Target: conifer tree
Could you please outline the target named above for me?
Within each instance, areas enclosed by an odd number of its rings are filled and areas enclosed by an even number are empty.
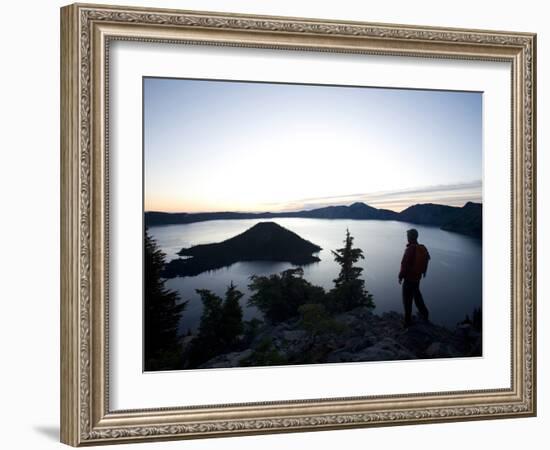
[[[244,329],[242,318],[243,318],[243,312],[239,300],[243,297],[243,293],[236,289],[236,288],[232,281],[226,292],[223,307],[223,320],[221,326],[221,332],[223,341],[225,346],[230,347],[236,344],[238,336],[242,334]]]
[[[355,265],[360,259],[364,259],[364,255],[362,249],[358,248],[353,248],[353,238],[347,228],[344,243],[344,247],[332,252],[336,261],[341,267],[338,277],[333,280],[335,284],[335,288],[330,291],[330,309],[338,311],[347,310],[360,306],[374,307],[372,296],[365,288],[365,281],[359,277],[364,269]]]
[[[194,342],[190,354],[189,361],[190,367],[195,367],[218,355],[231,350],[237,344],[239,335],[243,334],[242,310],[239,301],[243,294],[231,283],[226,292],[224,300],[207,289],[197,289],[196,291],[200,296],[203,304],[203,308],[197,337]]]
[[[179,296],[177,292],[165,288],[165,281],[161,276],[165,263],[165,255],[158,247],[155,241],[149,235],[145,229],[144,244],[144,354],[145,370],[158,370],[173,369],[180,364],[179,358],[178,327],[182,311],[186,308],[187,302],[179,302]]]
[[[353,265],[360,259],[364,259],[363,251],[358,248],[353,248],[353,242],[354,238],[350,235],[349,229],[346,229],[346,238],[344,241],[345,245],[344,247],[332,252],[336,262],[341,266],[340,272],[337,278],[333,280],[337,288],[353,280],[358,279],[363,269]]]

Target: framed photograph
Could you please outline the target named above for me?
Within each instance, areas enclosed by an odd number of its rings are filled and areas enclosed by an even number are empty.
[[[131,442],[531,416],[536,415],[536,225],[535,146],[536,35],[529,33],[444,28],[75,4],[61,8],[61,441],[72,446]]]

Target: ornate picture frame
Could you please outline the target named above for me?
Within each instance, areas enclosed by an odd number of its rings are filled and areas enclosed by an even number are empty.
[[[203,12],[75,4],[61,8],[61,441],[72,446],[122,443],[143,441],[273,433],[532,416],[536,415],[536,68],[536,35],[529,33],[441,28]],[[510,63],[511,69],[511,223],[511,323],[510,386],[506,388],[327,398],[320,399],[244,402],[203,406],[191,405],[123,410],[113,410],[110,405],[109,366],[109,182],[109,87],[108,70],[111,44],[116,41],[127,41],[357,54],[474,61],[497,61]]]

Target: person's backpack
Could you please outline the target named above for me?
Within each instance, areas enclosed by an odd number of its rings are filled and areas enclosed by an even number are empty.
[[[417,244],[415,250],[415,256],[413,264],[413,273],[421,275],[426,272],[430,256],[426,247],[421,244]]]

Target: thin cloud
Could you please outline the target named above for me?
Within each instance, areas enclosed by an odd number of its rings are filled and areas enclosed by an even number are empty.
[[[406,189],[395,191],[383,191],[371,193],[361,193],[342,196],[332,196],[302,199],[282,204],[278,203],[264,204],[266,210],[288,211],[305,210],[329,206],[348,205],[355,202],[363,202],[378,208],[384,208],[399,211],[416,203],[439,203],[454,206],[462,206],[469,201],[482,202],[482,180],[444,185],[437,185]]]

